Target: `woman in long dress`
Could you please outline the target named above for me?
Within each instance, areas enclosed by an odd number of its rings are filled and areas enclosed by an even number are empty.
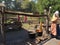
[[[57,33],[57,21],[59,17],[59,11],[56,11],[52,17],[51,22],[51,33],[52,37],[56,37]]]

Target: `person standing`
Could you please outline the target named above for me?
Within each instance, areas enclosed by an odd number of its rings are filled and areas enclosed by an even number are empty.
[[[56,37],[57,35],[57,25],[58,21],[57,21],[59,17],[59,11],[56,11],[53,15],[51,19],[51,35],[52,37]]]

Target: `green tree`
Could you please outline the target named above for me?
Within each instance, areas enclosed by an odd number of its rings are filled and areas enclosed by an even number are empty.
[[[23,2],[22,0],[21,7],[24,9],[26,9],[28,5],[29,0],[28,2],[28,0],[24,0]]]
[[[32,0],[30,3],[31,7],[30,5],[31,9],[29,9],[33,12],[37,11],[36,10],[36,5]]]
[[[57,11],[55,10],[59,10],[60,12],[60,0],[38,0],[38,3],[36,5],[37,9],[40,13],[44,11],[43,10],[46,8],[48,11],[50,6],[52,7],[52,12]]]

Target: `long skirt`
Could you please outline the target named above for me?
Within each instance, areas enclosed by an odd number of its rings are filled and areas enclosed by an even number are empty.
[[[57,24],[56,23],[52,23],[51,26],[51,34],[55,36],[57,35],[57,28],[56,30]]]

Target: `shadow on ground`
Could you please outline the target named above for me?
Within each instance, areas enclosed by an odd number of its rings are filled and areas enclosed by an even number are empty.
[[[29,36],[28,35],[28,31],[22,28],[23,29],[21,29],[17,31],[11,31],[6,33],[6,45],[25,45],[26,42],[24,41],[28,40]],[[2,38],[0,34],[0,43],[2,42]],[[0,44],[0,45],[1,45],[2,44]]]

